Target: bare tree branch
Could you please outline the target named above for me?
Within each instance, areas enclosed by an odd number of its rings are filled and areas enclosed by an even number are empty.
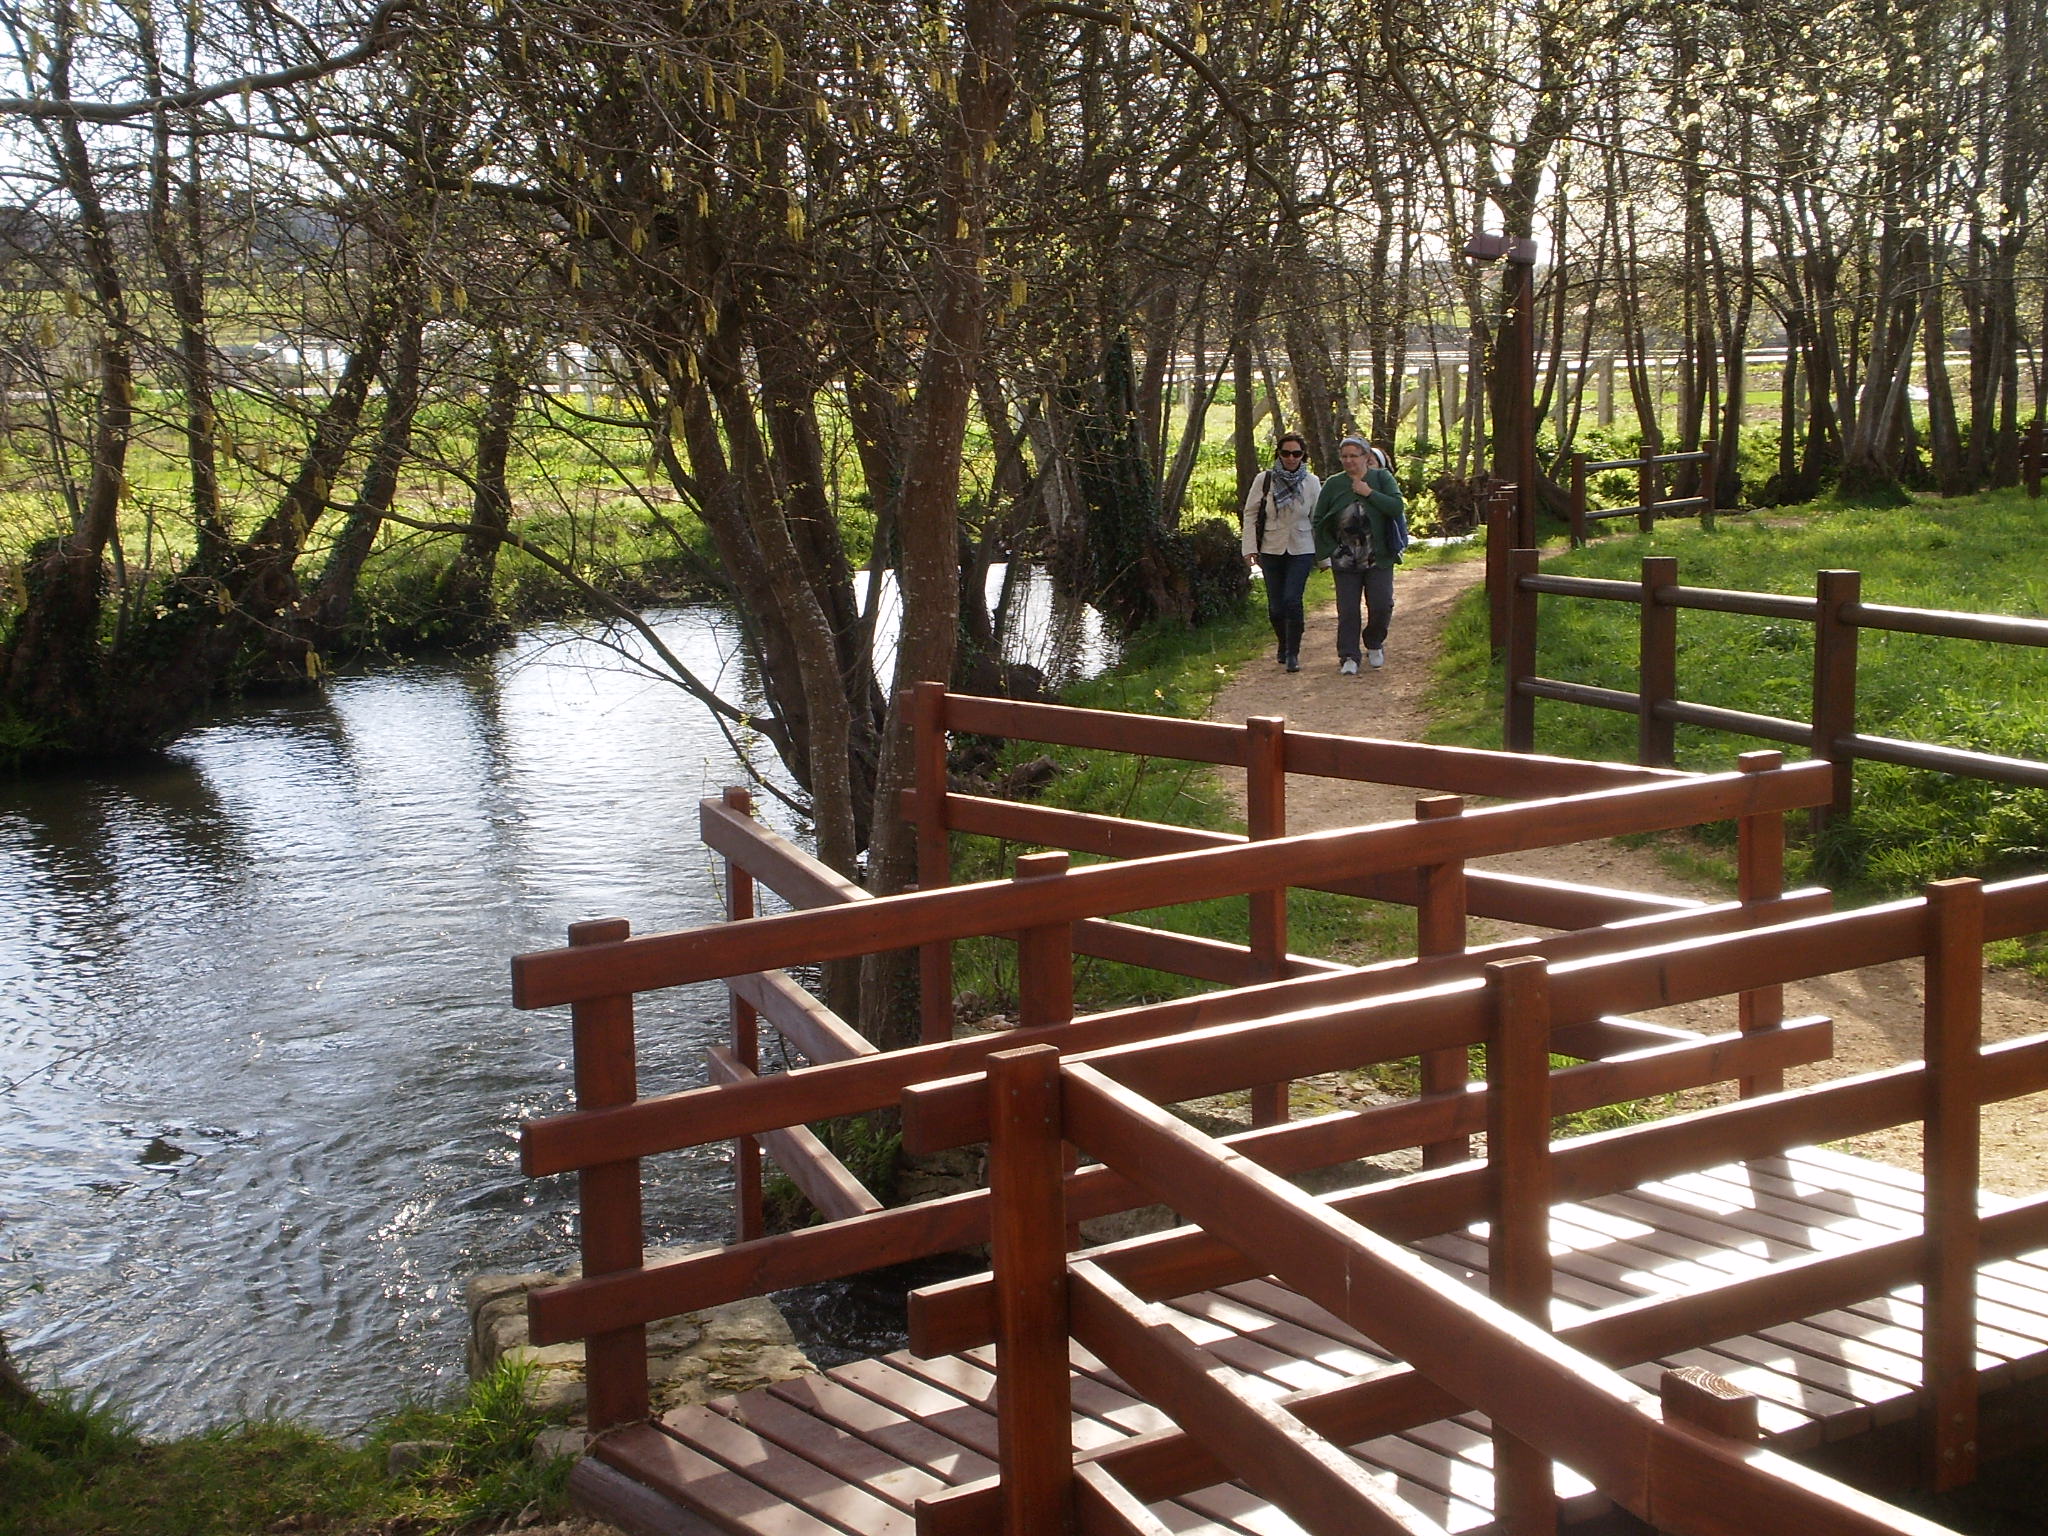
[[[190,110],[231,96],[259,94],[311,81],[352,68],[386,51],[404,36],[403,18],[412,8],[413,0],[384,0],[373,14],[365,40],[345,52],[283,70],[248,74],[185,91],[117,103],[26,97],[0,97],[0,114],[36,119],[109,124],[124,122],[162,111]]]

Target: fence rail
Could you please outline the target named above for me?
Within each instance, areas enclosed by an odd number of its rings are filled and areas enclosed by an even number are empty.
[[[1006,934],[1019,940],[1023,1039],[1052,1032],[1077,1049],[1129,1042],[1184,1027],[1185,1012],[1173,1004],[1075,1020],[1069,979],[1074,954],[1097,953],[1232,985],[1253,1013],[1298,999],[1375,996],[1447,967],[1468,973],[1500,950],[1466,957],[1465,919],[1480,912],[1579,933],[1533,944],[1561,956],[1629,942],[1641,920],[1669,920],[1672,932],[1707,933],[1779,910],[1783,882],[1760,865],[1782,841],[1771,828],[1821,792],[1810,766],[1716,776],[1291,733],[1276,719],[1234,727],[952,697],[934,684],[912,702],[921,733],[956,729],[1093,743],[1245,767],[1254,836],[1204,834],[957,795],[945,789],[943,753],[919,735],[920,782],[904,809],[920,828],[920,868],[941,871],[929,889],[876,899],[753,821],[742,790],[702,804],[701,835],[727,861],[728,923],[681,933],[635,936],[622,919],[576,925],[568,947],[513,959],[517,1006],[572,1005],[580,1059],[576,1112],[528,1123],[521,1156],[529,1174],[576,1172],[586,1201],[582,1280],[533,1301],[536,1338],[592,1337],[595,1412],[622,1422],[645,1397],[645,1323],[798,1280],[826,1278],[984,1240],[988,1212],[970,1200],[888,1212],[807,1125],[889,1106],[912,1083],[978,1069],[993,1040],[952,1040],[950,946],[956,938]],[[1551,842],[1736,818],[1758,879],[1743,903],[1720,907],[1464,870],[1468,859]],[[644,1267],[640,1226],[641,1159],[718,1140],[734,1143],[737,1249]],[[787,975],[790,966],[922,944],[927,1044],[882,1054]],[[731,1035],[705,1088],[641,1098],[633,1065],[633,998],[640,992],[722,978],[728,987]],[[1360,970],[1287,953],[1284,896],[1296,883],[1417,904],[1426,943],[1417,961]],[[1547,798],[1466,812],[1457,798],[1427,800],[1413,823],[1286,837],[1285,782],[1289,771]],[[1124,862],[1069,870],[1063,852],[1020,859],[1015,878],[949,889],[950,835],[964,823],[1081,850],[1121,852]],[[1251,942],[1237,946],[1115,921],[1116,915],[1220,895],[1252,897]],[[831,1220],[808,1233],[766,1237],[762,1200],[765,1152]],[[1464,1087],[1464,1047],[1447,1041],[1425,1055],[1425,1085],[1439,1093]],[[811,1066],[764,1078],[759,1038],[764,1023]],[[1262,1125],[1285,1120],[1285,1079],[1254,1083]],[[1464,1157],[1469,1130],[1449,1121],[1428,1152],[1433,1163]],[[1615,1025],[1587,1048],[1611,1051],[1658,1042]],[[756,884],[775,890],[794,910],[756,916]],[[1230,1017],[1233,1005],[1199,999],[1212,1018]]]
[[[1802,747],[1832,766],[1831,814],[1846,814],[1853,801],[1853,763],[1861,759],[2034,787],[2048,787],[2048,763],[1863,733],[1855,729],[1857,637],[1865,629],[2048,648],[2048,620],[1869,604],[1860,600],[1860,573],[1846,570],[1821,571],[1814,598],[1680,585],[1675,557],[1644,557],[1640,582],[1542,574],[1537,550],[1515,550],[1508,561],[1510,599],[1505,664],[1503,740],[1511,750],[1534,750],[1534,703],[1539,699],[1636,714],[1638,721],[1638,759],[1643,765],[1670,766],[1675,759],[1674,727],[1685,724]],[[1799,721],[1724,708],[1677,698],[1677,613],[1685,610],[1717,612],[1812,624],[1816,635],[1811,719]],[[1543,677],[1535,672],[1542,596],[1633,604],[1640,608],[1637,690],[1626,691]]]
[[[1825,1478],[1725,1437],[1729,1425],[1755,1424],[1721,1393],[1667,1377],[1658,1403],[1615,1370],[1919,1282],[1926,1295],[1923,1424],[1930,1466],[1950,1485],[1975,1475],[1975,1266],[2048,1240],[2048,1198],[1978,1217],[1975,1114],[1985,1100],[2048,1088],[2048,1035],[1983,1051],[1977,1036],[1982,943],[1992,930],[2048,918],[2048,881],[1986,889],[1971,881],[1940,882],[1921,901],[1813,921],[1797,949],[1755,933],[1700,946],[1709,956],[1750,947],[1819,974],[1863,962],[1874,943],[1923,955],[1929,974],[1924,1064],[1554,1146],[1553,1022],[1573,1009],[1565,979],[1539,962],[1504,962],[1459,994],[1488,1043],[1486,1165],[1315,1200],[1155,1108],[1161,1090],[1109,1054],[1081,1059],[1045,1044],[992,1056],[983,1075],[931,1089],[911,1106],[957,1100],[992,1143],[992,1180],[1029,1216],[996,1249],[994,1274],[915,1293],[912,1346],[926,1357],[995,1340],[1006,1453],[1002,1476],[944,1493],[920,1506],[920,1532],[1036,1531],[1069,1499],[1074,1466],[1093,1464],[1148,1502],[1236,1475],[1312,1530],[1430,1530],[1363,1487],[1298,1431],[1344,1446],[1472,1408],[1488,1415],[1496,1436],[1494,1512],[1503,1529],[1550,1528],[1549,1461],[1563,1460],[1656,1529],[1695,1534],[1936,1530]],[[1548,1207],[1676,1172],[1914,1119],[1927,1115],[1925,1234],[1782,1265],[1764,1274],[1610,1308],[1549,1335],[1530,1323],[1549,1311]],[[1410,1363],[1409,1368],[1256,1407],[1214,1363],[1192,1358],[1150,1302],[1269,1272]],[[1198,1227],[1067,1256],[1062,1137]],[[1065,1385],[1069,1335],[1131,1381],[1181,1428],[1094,1453],[1074,1451]],[[1492,1302],[1443,1278],[1395,1244],[1486,1219]],[[1298,1050],[1318,1032],[1308,1020],[1275,1024],[1261,1049]],[[1202,1038],[1196,1035],[1142,1047],[1145,1059],[1182,1055]],[[1660,961],[1659,954],[1592,962],[1581,975]],[[1030,1388],[1011,1403],[1009,1370]]]
[[[522,1128],[526,1172],[578,1174],[585,1273],[530,1298],[535,1342],[586,1338],[592,1426],[626,1425],[647,1415],[646,1327],[676,1313],[987,1241],[995,1271],[913,1294],[913,1347],[928,1358],[997,1341],[999,1477],[922,1500],[919,1531],[1151,1530],[1143,1504],[1237,1475],[1311,1530],[1430,1530],[1333,1448],[1476,1409],[1495,1423],[1495,1508],[1505,1530],[1541,1524],[1553,1507],[1549,1463],[1563,1460],[1636,1515],[1674,1533],[1936,1531],[1754,1446],[1754,1418],[1716,1382],[1667,1376],[1660,1400],[1615,1372],[1910,1284],[1924,1288],[1927,1385],[1919,1407],[1930,1466],[1967,1481],[1978,1443],[1974,1302],[1977,1264],[2048,1244],[2048,1197],[1980,1215],[1975,1201],[1977,1108],[2048,1088],[2048,1033],[1984,1048],[1977,1036],[1983,943],[2048,929],[2048,879],[1940,883],[1923,898],[1834,915],[1823,892],[1781,892],[1782,816],[1824,798],[1831,768],[1753,753],[1740,773],[1707,777],[1558,763],[1539,769],[1550,781],[1602,787],[1480,810],[1442,801],[1413,823],[1284,836],[1284,774],[1295,761],[1364,777],[1392,762],[1383,745],[1304,736],[1256,720],[1244,727],[1147,735],[1267,775],[1264,835],[1163,847],[1173,829],[1134,829],[1139,858],[1076,869],[1062,850],[1026,855],[1012,879],[871,898],[752,821],[742,792],[703,804],[704,837],[728,860],[729,923],[637,939],[619,919],[575,925],[568,947],[514,960],[521,1006],[572,1006],[577,1108]],[[1924,1118],[1925,1230],[1591,1312],[1549,1335],[1549,1205]],[[1071,962],[1085,942],[1155,944],[1116,914],[1218,894],[1377,882],[1417,901],[1427,954],[1359,969],[1316,962],[1202,996],[1075,1017]],[[1605,926],[1468,950],[1462,934],[1464,861],[1510,848],[1732,816],[1743,828],[1741,900],[1712,906],[1644,906]],[[1019,940],[1020,1028],[879,1052],[788,978],[787,967],[833,956],[993,933]],[[1407,1363],[1273,1403],[1194,1353],[1153,1304],[1256,1274],[1273,1274]],[[1917,956],[1928,970],[1926,1061],[1786,1094],[1784,1072],[1828,1057],[1830,1021],[1783,1018],[1784,984]],[[1156,1106],[1411,1057],[1458,1064],[1412,1099],[1211,1140]],[[989,1141],[991,1187],[884,1210],[807,1126],[895,1103],[912,1151]],[[642,1161],[670,1150],[729,1141],[738,1148],[739,1242],[650,1266],[640,1239]],[[713,1050],[707,1087],[641,1098],[633,1065],[636,992],[722,978],[732,999],[733,1044]],[[1098,1451],[1074,1447],[1066,1360],[1076,1338],[1136,1386],[1178,1426]],[[1707,1111],[1552,1144],[1554,1115],[1732,1080],[1744,1097]],[[1285,1177],[1411,1146],[1437,1154],[1424,1173],[1313,1199]],[[1492,1296],[1472,1294],[1395,1245],[1484,1223]],[[1198,1225],[1069,1254],[1078,1221],[1161,1200]],[[758,1207],[763,1154],[781,1164],[825,1218],[820,1226],[768,1236]],[[1644,1009],[1733,995],[1737,1027],[1705,1037],[1633,1020]],[[960,714],[979,723],[1097,740],[1101,722],[971,703]],[[925,782],[905,808],[925,828],[959,829],[975,800]],[[1404,764],[1473,785],[1519,759],[1454,753]],[[1199,957],[1167,945],[1155,957],[1242,971],[1285,927]],[[758,1035],[765,1023],[813,1063],[763,1077]],[[1028,827],[1114,842],[1099,816]],[[1599,901],[1536,883],[1552,917]],[[798,903],[793,912],[755,915],[756,881]],[[920,718],[944,726],[955,705],[940,693],[920,698]],[[1467,1082],[1463,1061],[1485,1046],[1486,1078]]]
[[[1699,450],[1595,462],[1583,453],[1573,453],[1569,525],[1574,546],[1589,542],[1589,522],[1634,516],[1641,531],[1652,531],[1658,518],[1686,513],[1697,514],[1710,527],[1717,509],[1716,469],[1717,443],[1706,440]],[[1593,474],[1634,468],[1638,476],[1638,503],[1632,506],[1589,510],[1588,479]],[[1668,466],[1698,465],[1699,489],[1695,495],[1679,498],[1664,497],[1664,472]]]

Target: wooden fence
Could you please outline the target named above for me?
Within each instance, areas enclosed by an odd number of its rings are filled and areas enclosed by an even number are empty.
[[[1981,1103],[2048,1090],[2048,1034],[1982,1047],[1978,1034],[1983,943],[2048,929],[2048,879],[1942,883],[1920,899],[1829,915],[1823,893],[1782,894],[1768,869],[1786,812],[1824,799],[1831,768],[1757,755],[1742,773],[1694,777],[1559,760],[1507,758],[1554,798],[1299,837],[1283,835],[1286,772],[1384,773],[1465,790],[1502,782],[1503,756],[1169,720],[1148,722],[945,696],[921,696],[919,720],[1066,741],[1103,734],[1266,775],[1265,835],[1241,840],[980,801],[925,777],[905,809],[925,828],[1084,838],[1125,861],[1071,869],[1061,853],[1024,858],[1014,879],[871,899],[751,821],[738,794],[703,804],[705,839],[730,861],[734,922],[635,938],[621,921],[577,924],[568,947],[513,960],[516,1004],[573,1008],[577,1109],[522,1128],[525,1172],[580,1177],[584,1276],[531,1297],[534,1342],[587,1339],[591,1425],[624,1425],[647,1416],[646,1324],[733,1299],[990,1241],[995,1271],[914,1294],[913,1347],[928,1356],[999,1340],[1001,1476],[923,1501],[920,1532],[1153,1531],[1142,1503],[1236,1475],[1314,1530],[1432,1530],[1332,1449],[1474,1407],[1493,1421],[1502,1529],[1536,1529],[1550,1507],[1549,1461],[1565,1461],[1639,1517],[1677,1534],[1933,1532],[1934,1528],[1760,1450],[1721,1389],[1674,1376],[1659,1402],[1614,1373],[1620,1368],[1913,1283],[1925,1289],[1927,1456],[1943,1482],[1969,1481],[1979,1443],[1974,1304],[1977,1264],[2048,1244],[2048,1197],[1978,1214],[1976,1120]],[[1678,1172],[1925,1119],[1925,1234],[1816,1256],[1704,1289],[1611,1307],[1548,1335],[1547,1208]],[[1463,920],[1475,855],[1727,818],[1745,828],[1745,901],[1637,906],[1624,894],[1506,886],[1481,899],[1558,916],[1601,908],[1601,926],[1465,952],[1461,934],[1440,953],[1354,970],[1290,955],[1270,913],[1249,944],[1191,950],[1109,920],[1118,913],[1297,885],[1388,894]],[[787,966],[994,933],[1017,936],[1022,1000],[1017,1030],[952,1040],[949,1015],[927,1003],[928,1043],[880,1053],[788,979]],[[1341,1387],[1266,1402],[1193,1353],[1151,1304],[1252,1273],[1271,1273],[1409,1362]],[[722,1140],[739,1143],[742,1182],[758,1186],[760,1148],[789,1170],[828,1219],[802,1231],[764,1236],[743,1192],[740,1242],[648,1266],[640,1242],[641,1160]],[[1783,1020],[1775,1002],[1788,982],[1918,956],[1927,968],[1926,1061],[1793,1093],[1778,1092],[1786,1068],[1828,1056],[1827,1020]],[[1464,1059],[1484,1045],[1487,1080],[1441,1077],[1413,1100],[1210,1140],[1155,1107],[1399,1058]],[[803,1127],[900,1102],[911,1151],[990,1141],[992,1188],[883,1210]],[[641,1099],[633,1077],[633,994],[720,979],[733,996],[734,1049],[716,1052],[709,1086]],[[1092,1349],[1181,1426],[1097,1451],[1075,1451],[1066,1396],[1068,1339]],[[1070,971],[1084,944],[1223,974],[1228,991],[1074,1018]],[[1707,1111],[1552,1145],[1553,1115],[1735,1079],[1747,1097]],[[1458,1148],[1483,1129],[1490,1156],[1315,1200],[1284,1176],[1405,1147]],[[1467,1293],[1395,1244],[1487,1220],[1492,1298]],[[1070,1255],[1073,1223],[1160,1200],[1199,1226]],[[1648,1007],[1741,997],[1737,1029],[1703,1038],[1630,1020]],[[812,1064],[763,1078],[754,1040],[764,1020]],[[795,910],[752,917],[755,881],[778,890]]]
[[[1511,750],[1534,751],[1535,702],[1540,699],[1633,713],[1638,717],[1638,760],[1645,765],[1672,764],[1675,726],[1686,724],[1797,746],[1832,765],[1831,813],[1847,813],[1853,799],[1853,764],[1860,759],[2036,787],[2048,787],[2048,764],[1859,732],[1855,724],[1859,632],[1875,630],[2040,647],[2048,645],[2048,620],[1866,604],[1861,599],[1858,571],[1820,571],[1814,597],[1681,586],[1673,556],[1645,557],[1639,582],[1542,574],[1535,549],[1520,549],[1509,555],[1511,600],[1505,661],[1503,740]],[[1811,719],[1801,722],[1682,700],[1677,695],[1677,615],[1681,610],[1712,611],[1811,624],[1815,630]],[[1543,677],[1536,673],[1541,596],[1632,603],[1640,608],[1637,691],[1632,692]]]
[[[528,1174],[579,1174],[584,1280],[534,1298],[535,1338],[589,1337],[593,1423],[621,1423],[645,1414],[645,1322],[803,1281],[831,1278],[985,1241],[985,1194],[884,1211],[806,1126],[893,1105],[909,1085],[973,1070],[1005,1043],[1054,1035],[1072,1048],[1106,1046],[1269,1012],[1335,1006],[1462,974],[1504,955],[1533,953],[1560,960],[1659,938],[1696,937],[1817,909],[1825,892],[1782,893],[1783,815],[1820,799],[1825,769],[1759,754],[1739,773],[1711,776],[1292,732],[1272,720],[1236,727],[951,696],[932,686],[918,698],[920,785],[904,808],[918,823],[927,869],[943,834],[962,830],[1106,853],[1123,861],[1070,869],[1060,852],[1020,858],[1015,879],[872,898],[748,817],[739,791],[701,806],[702,836],[728,862],[733,923],[636,938],[622,919],[575,924],[567,948],[516,957],[511,966],[517,1007],[572,1006],[577,1111],[526,1125],[521,1150]],[[1247,770],[1257,836],[1243,838],[988,800],[945,791],[942,756],[926,751],[926,728],[989,731],[1237,765]],[[1716,905],[1466,870],[1467,860],[1518,849],[1724,820],[1741,827],[1744,900]],[[720,1140],[737,1142],[738,1246],[643,1268],[639,1159]],[[643,1100],[637,1093],[632,1020],[635,993],[722,979],[731,997],[733,1045],[714,1053],[707,1088]],[[788,977],[787,968],[900,947],[923,951],[926,1044],[883,1054]],[[1425,951],[1415,959],[1353,969],[1286,952],[1284,898],[1292,885],[1417,904]],[[1289,771],[1544,799],[1467,810],[1460,799],[1425,799],[1414,822],[1285,836],[1285,781]],[[1014,934],[1020,957],[1019,1032],[951,1040],[949,946],[955,938]],[[1224,993],[1073,1019],[1071,961],[1089,952],[1232,984]],[[1231,945],[1110,920],[1118,914],[1246,893],[1253,898],[1250,943]],[[760,1156],[765,1149],[829,1220],[799,1233],[761,1237]],[[1569,1040],[1589,1057],[1670,1044],[1670,1032],[1618,1021],[1586,1022]],[[1490,915],[1569,932],[1467,951],[1468,915]],[[1465,1086],[1465,1047],[1447,1040],[1422,1050],[1428,1089],[1451,1094]],[[763,1022],[810,1065],[772,1078],[758,1077]],[[1434,1163],[1461,1158],[1471,1130],[1446,1123],[1421,1140]],[[1286,1077],[1248,1081],[1266,1123],[1283,1118]],[[1746,1004],[1745,1026],[1768,1031],[1782,1011],[1767,987]],[[777,892],[797,910],[753,918],[756,882]],[[1771,1059],[1743,1076],[1761,1090],[1787,1062]],[[1112,1194],[1107,1211],[1140,1202]]]
[[[1716,510],[1716,443],[1710,440],[1695,451],[1595,462],[1582,453],[1573,453],[1568,520],[1572,545],[1581,547],[1589,541],[1589,523],[1598,520],[1634,517],[1641,532],[1651,531],[1659,517],[1691,513],[1711,528]],[[1492,487],[1482,498],[1481,512],[1485,538],[1486,584],[1489,601],[1489,641],[1496,654],[1507,644],[1512,590],[1512,551],[1536,544],[1534,513],[1520,509],[1517,488],[1511,483]],[[1588,477],[1600,472],[1632,469],[1637,473],[1638,504],[1624,507],[1588,510]],[[1666,466],[1699,464],[1700,485],[1696,495],[1680,498],[1664,497]]]
[[[1698,450],[1592,463],[1584,453],[1573,453],[1569,523],[1572,543],[1577,546],[1588,543],[1590,521],[1634,517],[1641,532],[1653,531],[1657,518],[1687,513],[1696,515],[1711,528],[1716,510],[1716,443],[1708,440]],[[1638,478],[1638,503],[1632,506],[1594,510],[1588,508],[1588,477],[1601,472],[1634,469]],[[1698,464],[1699,488],[1693,496],[1667,499],[1664,494],[1666,467]]]
[[[1983,942],[2048,922],[2048,877],[1991,886],[1945,881],[1917,900],[1559,966],[1532,959],[1490,963],[1484,976],[1362,1005],[1341,1021],[1322,1010],[1098,1051],[1004,1051],[975,1075],[906,1093],[906,1141],[923,1150],[989,1138],[999,1209],[994,1272],[915,1293],[912,1348],[926,1357],[997,1341],[1001,1411],[1012,1413],[1017,1475],[942,1495],[921,1531],[1044,1530],[1016,1520],[1019,1499],[1041,1510],[1088,1495],[1073,1469],[1095,1466],[1145,1502],[1237,1475],[1312,1530],[1408,1530],[1300,1443],[1305,1431],[1348,1445],[1476,1406],[1496,1424],[1497,1514],[1515,1531],[1549,1503],[1548,1461],[1565,1461],[1657,1530],[1700,1533],[1917,1530],[1926,1528],[1774,1458],[1669,1428],[1688,1408],[1651,1404],[1614,1369],[1918,1283],[1927,1304],[1922,1437],[1940,1483],[1969,1482],[1977,1455],[1975,1268],[2048,1242],[2048,1196],[1981,1218],[1976,1205],[1979,1105],[2048,1089],[2048,1034],[1983,1049],[1978,1038]],[[1874,1243],[1681,1295],[1626,1304],[1549,1334],[1518,1321],[1548,1316],[1548,1208],[1677,1173],[1925,1118],[1925,1237]],[[1550,1071],[1559,1031],[1607,1009],[1705,997],[1919,955],[1927,969],[1925,1062],[1554,1145],[1548,1127],[1590,1072],[1634,1072],[1618,1063]],[[1314,1201],[1275,1176],[1302,1166],[1278,1150],[1310,1126],[1225,1148],[1152,1107],[1240,1080],[1253,1048],[1272,1071],[1322,1072],[1393,1038],[1487,1044],[1488,1078],[1456,1098],[1398,1107],[1487,1129],[1487,1163]],[[1252,1405],[1172,1351],[1144,1304],[1269,1272],[1409,1362],[1412,1369],[1286,1399],[1260,1423]],[[1176,1418],[1183,1432],[1074,1456],[1062,1397],[1068,1332]],[[1092,1180],[1129,1184],[1199,1225],[1066,1258],[1068,1202]],[[1486,1220],[1494,1305],[1442,1280],[1394,1244]],[[1066,1137],[1103,1162],[1077,1175],[1047,1169],[1045,1145]]]

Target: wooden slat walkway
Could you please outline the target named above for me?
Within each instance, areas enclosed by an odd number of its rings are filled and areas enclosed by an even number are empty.
[[[722,1531],[754,1536],[914,1536],[916,1499],[995,1472],[993,1351],[978,1350],[930,1361],[899,1353],[680,1411],[600,1442],[599,1458],[670,1505],[676,1533]],[[1918,1231],[1922,1199],[1916,1175],[1824,1149],[1806,1148],[1778,1157],[1706,1170],[1553,1211],[1554,1324],[1642,1296],[1675,1294],[1811,1254]],[[1767,1442],[1795,1454],[1911,1416],[1920,1378],[1921,1311],[1917,1286],[1623,1372],[1653,1392],[1664,1367],[1700,1364],[1757,1395]],[[1181,1298],[1171,1304],[1189,1337],[1273,1395],[1335,1385],[1386,1364],[1386,1354],[1311,1302],[1264,1279]],[[1492,1525],[1491,1443],[1484,1418],[1468,1414],[1355,1446],[1351,1452],[1386,1487],[1453,1532],[1481,1531]],[[2048,1251],[1985,1266],[1980,1278],[1979,1364],[1987,1390],[2048,1374]],[[1098,1447],[1169,1424],[1076,1345],[1072,1359],[1075,1445]],[[1288,1536],[1300,1527],[1243,1487],[1224,1484],[1152,1507],[1169,1530],[1212,1536]],[[1416,1248],[1449,1273],[1484,1284],[1483,1227],[1425,1240]],[[1563,1467],[1556,1477],[1567,1521],[1605,1511],[1607,1501]]]

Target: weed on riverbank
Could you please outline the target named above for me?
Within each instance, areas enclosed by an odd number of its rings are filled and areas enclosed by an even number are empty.
[[[509,1364],[471,1387],[464,1403],[449,1409],[408,1408],[374,1426],[360,1444],[348,1445],[304,1427],[278,1423],[242,1424],[176,1440],[146,1441],[116,1409],[90,1399],[60,1395],[0,1406],[0,1536],[225,1536],[286,1531],[326,1536],[417,1536],[494,1530],[513,1521],[558,1518],[567,1513],[567,1460],[535,1462],[530,1445],[546,1421],[525,1401],[525,1369]]]

